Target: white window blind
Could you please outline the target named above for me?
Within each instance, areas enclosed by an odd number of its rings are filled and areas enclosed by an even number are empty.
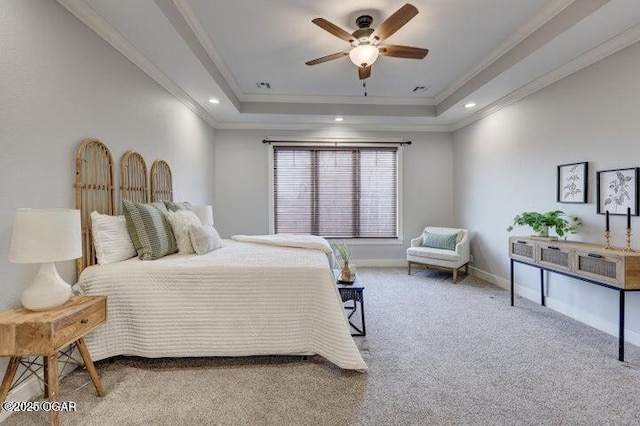
[[[274,146],[274,229],[276,233],[312,234],[330,238],[397,238],[397,147],[336,147]]]

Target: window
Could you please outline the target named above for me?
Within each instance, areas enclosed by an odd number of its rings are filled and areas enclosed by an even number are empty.
[[[273,146],[273,216],[275,233],[313,234],[329,238],[398,238],[398,147],[320,147],[298,146]]]

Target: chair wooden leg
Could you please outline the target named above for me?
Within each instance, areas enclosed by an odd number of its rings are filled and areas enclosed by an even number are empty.
[[[453,282],[456,283],[457,281],[458,269],[456,268],[457,269],[453,269]]]
[[[411,263],[409,260],[408,265],[408,275],[411,275]]]
[[[465,266],[465,275],[468,275],[469,273],[469,263],[466,263]]]

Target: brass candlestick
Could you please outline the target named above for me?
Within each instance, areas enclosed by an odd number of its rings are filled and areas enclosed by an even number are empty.
[[[613,248],[610,246],[610,238],[611,234],[610,231],[605,231],[604,234],[606,242],[604,249],[609,249]]]
[[[632,229],[630,228],[626,228],[626,233],[627,245],[625,249],[623,250],[626,252],[631,252],[635,251],[631,248],[631,243]]]

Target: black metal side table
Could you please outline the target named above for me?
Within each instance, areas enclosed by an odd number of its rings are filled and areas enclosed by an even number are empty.
[[[356,333],[352,333],[352,336],[366,336],[364,304],[363,291],[365,287],[359,277],[356,275],[356,280],[351,284],[344,284],[337,280],[337,285],[342,301],[345,302],[352,301],[353,305],[345,305],[345,310],[349,311],[347,318],[352,329],[356,331]],[[361,327],[358,327],[352,320],[352,318],[358,309],[360,311]]]

